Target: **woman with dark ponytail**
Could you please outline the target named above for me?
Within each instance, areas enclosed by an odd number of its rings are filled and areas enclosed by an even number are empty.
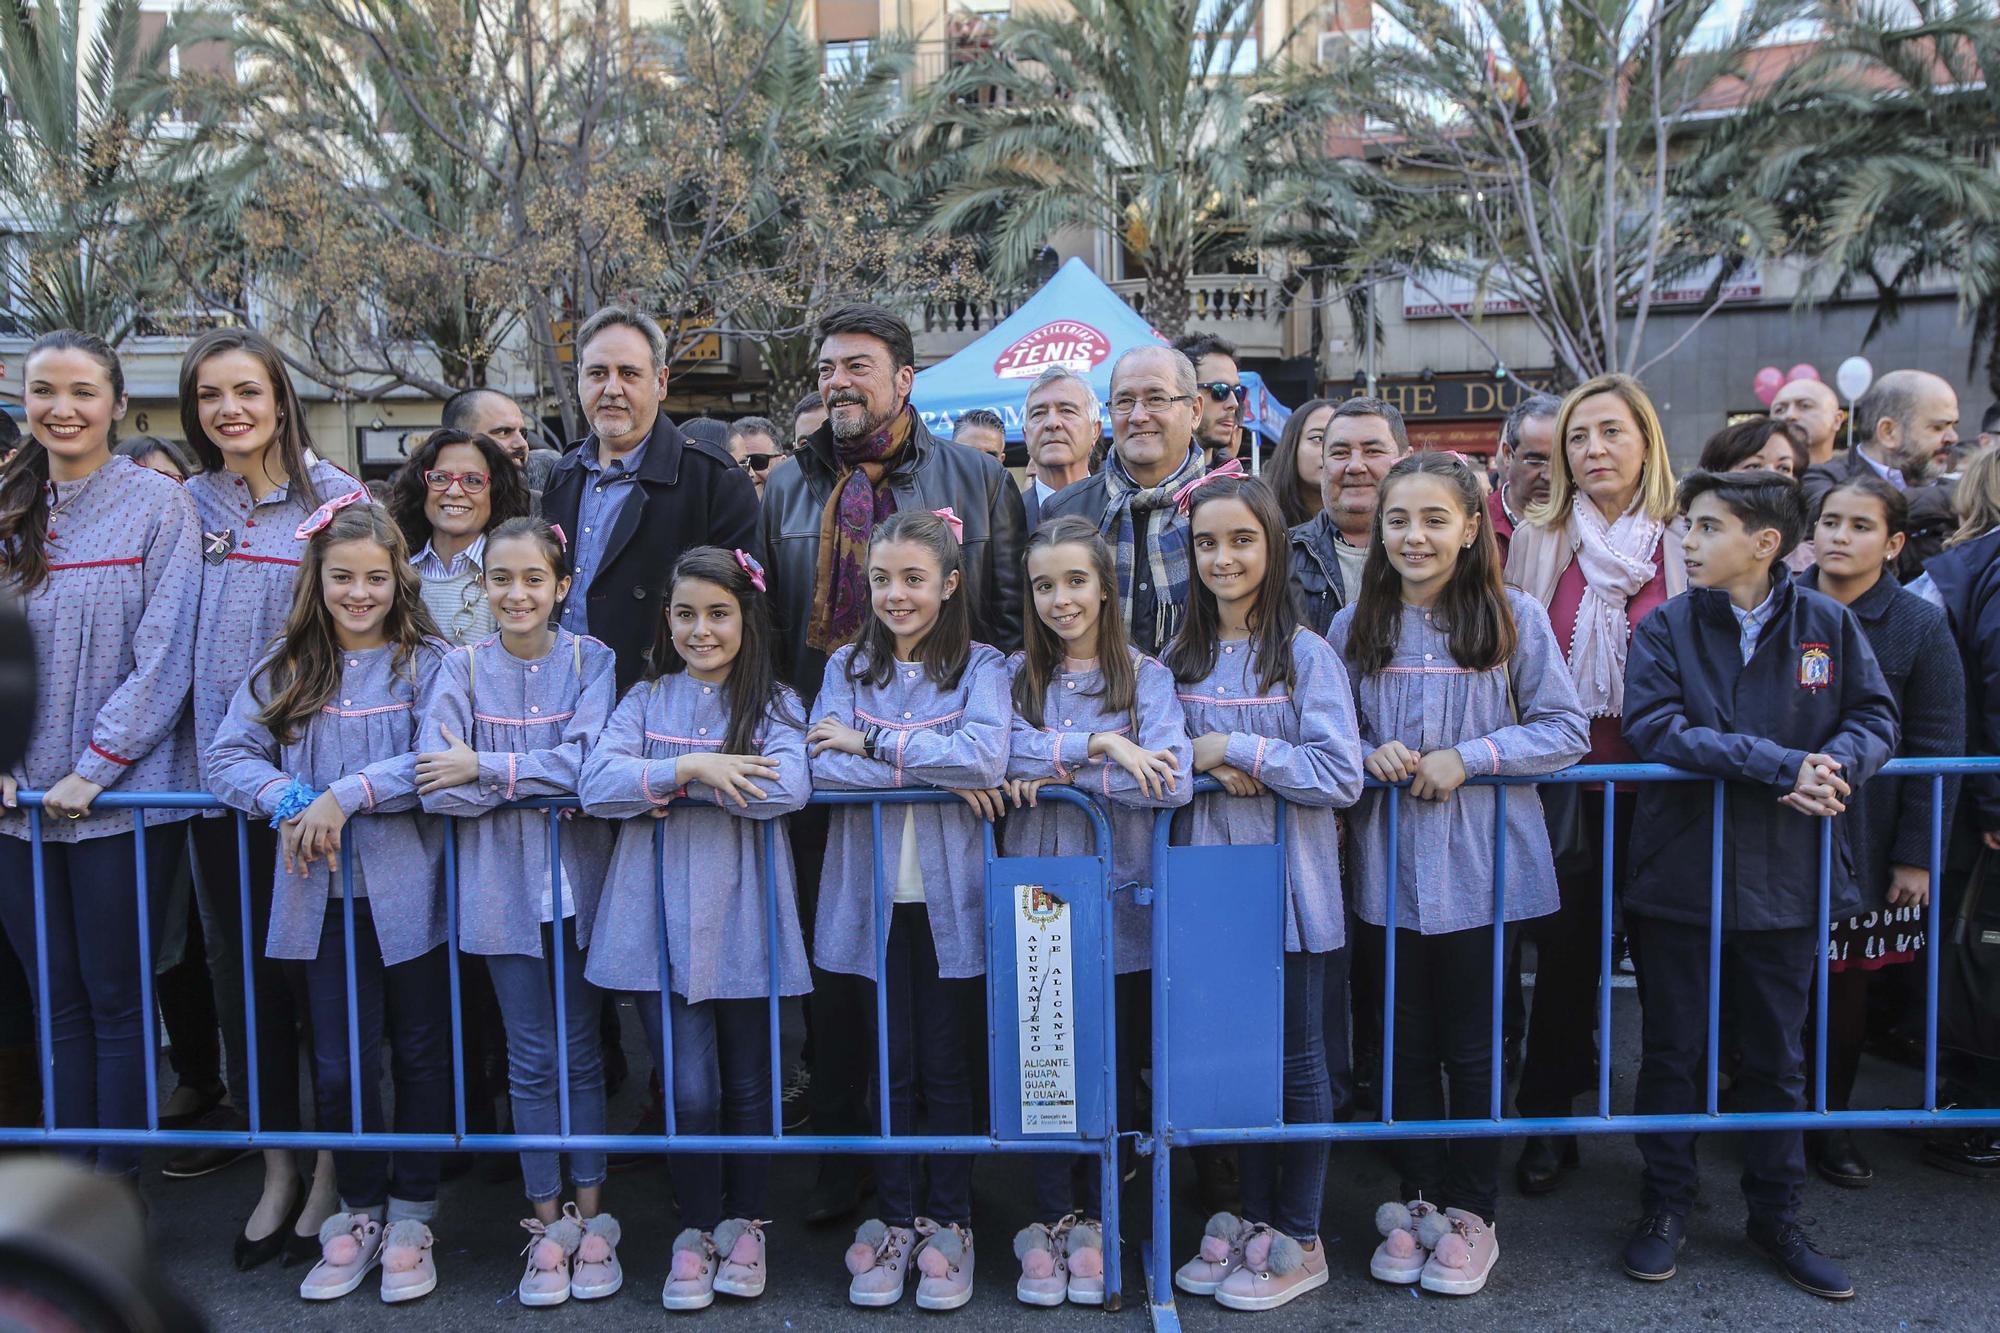
[[[27,755],[0,781],[0,927],[28,975],[35,975],[37,955],[34,830],[17,794],[25,788],[44,791],[39,831],[48,988],[38,1001],[48,1006],[56,1127],[138,1129],[147,1123],[140,976],[152,961],[140,956],[137,836],[129,812],[92,809],[103,790],[186,790],[197,783],[193,737],[182,721],[194,663],[194,625],[200,585],[199,520],[183,489],[166,476],[112,453],[114,428],[127,407],[122,369],[113,350],[96,336],[60,330],[37,339],[24,361],[29,438],[0,474],[0,589],[21,599],[27,610],[44,688]],[[146,811],[145,863],[152,872],[172,867],[186,811]],[[121,1146],[81,1151],[101,1172],[137,1180],[139,1149]],[[156,930],[167,887],[162,873],[146,894]]]

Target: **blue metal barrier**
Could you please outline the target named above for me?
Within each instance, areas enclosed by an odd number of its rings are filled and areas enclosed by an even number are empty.
[[[1023,1130],[1018,1103],[1003,1112],[1002,1090],[1014,1085],[998,1056],[1008,1043],[990,1041],[989,1135],[891,1135],[886,974],[890,900],[882,859],[882,807],[959,802],[957,795],[931,789],[884,792],[821,792],[811,799],[816,806],[870,806],[874,851],[878,1135],[785,1135],[780,1097],[778,892],[775,874],[765,873],[772,1123],[769,1135],[697,1135],[677,1133],[673,1100],[673,1038],[667,1003],[672,984],[664,905],[666,823],[655,822],[655,898],[660,947],[661,1081],[666,1090],[664,1134],[655,1136],[571,1134],[568,1043],[558,1040],[559,1134],[468,1134],[459,986],[457,837],[446,837],[444,863],[453,1064],[453,1127],[450,1133],[363,1132],[351,823],[343,832],[340,872],[345,961],[351,1131],[265,1132],[261,1126],[252,963],[257,942],[244,930],[243,961],[249,1131],[163,1130],[158,1124],[157,1041],[151,965],[140,976],[147,1112],[145,1128],[57,1127],[49,1004],[37,1002],[43,1089],[43,1126],[0,1129],[0,1147],[135,1145],[386,1151],[611,1151],[802,1154],[1048,1153],[1095,1156],[1101,1176],[1107,1309],[1118,1309],[1121,1300],[1116,1107],[1116,1029],[1110,826],[1099,804],[1075,788],[1050,785],[1040,796],[1076,806],[1089,822],[1095,851],[1089,856],[1003,858],[997,853],[992,823],[982,824],[988,911],[986,982],[989,1020],[996,1031],[1015,1031],[1015,992],[997,983],[1014,975],[1011,911],[1018,890],[1031,886],[1070,906],[1071,939],[1096,940],[1096,967],[1074,973],[1078,1012],[1095,1018],[1077,1026],[1077,1130],[1058,1134]],[[225,810],[207,793],[105,793],[93,803],[97,809],[128,809],[139,832],[135,879],[140,958],[152,959],[144,819],[146,809]],[[49,995],[47,919],[40,792],[22,790],[18,799],[28,815],[32,853],[37,997]],[[505,807],[547,810],[553,898],[560,902],[561,815],[578,807],[576,800],[543,798]],[[231,811],[237,822],[239,907],[247,924],[252,918],[246,816]],[[564,1033],[563,949],[553,949],[556,1032]],[[760,830],[766,866],[774,864],[776,823],[766,819]],[[711,804],[681,799],[671,807],[713,810]]]
[[[1399,1120],[1393,1119],[1400,786],[1386,786],[1388,892],[1383,984],[1382,1119],[1341,1123],[1282,1124],[1282,983],[1274,997],[1268,978],[1272,949],[1282,950],[1286,805],[1280,800],[1275,842],[1264,846],[1192,847],[1171,844],[1172,811],[1160,812],[1154,834],[1152,1128],[1153,1241],[1143,1250],[1154,1328],[1179,1329],[1172,1282],[1172,1150],[1177,1147],[1317,1141],[1787,1129],[1967,1127],[2000,1125],[2000,1108],[1938,1109],[1937,1100],[1939,893],[1943,869],[1943,786],[1947,774],[2000,774],[2000,758],[1895,759],[1884,775],[1930,779],[1930,904],[1927,910],[1924,1097],[1922,1110],[1828,1110],[1825,1085],[1832,820],[1821,820],[1812,1080],[1809,1109],[1793,1112],[1721,1112],[1718,1101],[1725,781],[1654,764],[1582,766],[1535,778],[1472,778],[1469,785],[1496,787],[1490,1117],[1483,1120]],[[1712,788],[1706,1111],[1686,1114],[1614,1114],[1611,1107],[1612,974],[1614,799],[1620,786],[1649,782],[1711,782]],[[1505,1118],[1502,1054],[1506,960],[1507,793],[1512,786],[1602,783],[1604,794],[1596,1112],[1579,1116]],[[1189,1016],[1218,994],[1231,996],[1227,1041],[1219,1041]],[[1250,925],[1248,932],[1218,927],[1216,895]],[[1228,854],[1234,871],[1217,880],[1217,852]],[[1221,792],[1214,781],[1202,778],[1197,793]],[[1246,864],[1265,873],[1260,882],[1241,872]]]

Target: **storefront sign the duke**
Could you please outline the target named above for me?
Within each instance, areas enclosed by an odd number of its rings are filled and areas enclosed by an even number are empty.
[[[1107,336],[1093,326],[1074,320],[1059,320],[1045,324],[1023,336],[1005,349],[994,363],[995,374],[1002,379],[1033,379],[1052,366],[1061,366],[1079,374],[1087,374],[1109,356],[1111,348]]]
[[[1023,1133],[1074,1133],[1077,1129],[1072,943],[1069,906],[1046,892],[1041,885],[1023,884],[1014,887],[1017,1007],[1020,1069],[1021,1125]]]

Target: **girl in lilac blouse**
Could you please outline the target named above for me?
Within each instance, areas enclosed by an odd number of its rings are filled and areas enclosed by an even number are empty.
[[[889,903],[886,989],[892,1134],[914,1132],[917,1079],[921,1078],[932,1132],[957,1136],[973,1129],[971,1065],[986,1044],[967,1024],[984,966],[984,847],[980,820],[998,817],[1009,749],[1008,671],[1003,657],[988,645],[973,643],[952,514],[901,511],[876,527],[867,555],[872,613],[853,643],[834,652],[827,665],[809,736],[816,786],[869,792],[915,785],[953,790],[965,803],[883,807],[881,866],[874,862],[869,807],[842,807],[833,817],[818,905],[815,954],[822,969],[874,978],[878,891]],[[917,1212],[915,1157],[883,1156],[877,1168],[882,1217],[863,1224],[848,1254],[851,1303],[871,1308],[898,1302],[912,1262],[921,1272],[917,1301],[922,1308],[955,1309],[971,1298],[970,1156],[931,1157],[925,1210]]]
[[[513,800],[578,795],[584,757],[610,713],[615,694],[615,654],[601,642],[551,627],[555,608],[570,587],[565,543],[542,519],[522,517],[502,522],[487,538],[481,588],[499,633],[450,653],[438,673],[423,723],[416,775],[424,810],[456,817],[459,948],[485,957],[505,1031],[514,1127],[521,1134],[563,1133],[561,1043],[567,1050],[568,1133],[591,1136],[605,1133],[604,1069],[598,1037],[601,996],[585,979],[584,954],[611,850],[612,828],[600,820],[563,818],[556,831],[560,855],[552,857],[550,811],[494,809]],[[516,1295],[528,1307],[611,1296],[623,1283],[615,1252],[618,1223],[600,1210],[606,1155],[598,1149],[569,1154],[575,1204],[561,1206],[562,1173],[556,1152],[522,1152],[522,1178],[534,1215],[522,1224],[535,1238]],[[564,1029],[555,1021],[558,986],[563,998]]]
[[[777,678],[763,570],[747,553],[697,546],[677,560],[646,677],[629,690],[591,750],[580,792],[589,813],[623,821],[601,899],[586,970],[604,988],[665,994],[673,1046],[673,1093],[677,1133],[758,1135],[772,1132],[772,1094],[767,1027],[774,955],[777,993],[796,996],[810,990],[784,818],[810,799],[802,706]],[[671,1310],[706,1309],[717,1293],[754,1298],[766,1288],[766,1249],[762,1226],[769,1158],[754,1154],[676,1156],[672,1169],[683,1229],[675,1240],[662,1303]],[[662,1003],[647,996],[637,1006],[662,1068]],[[661,979],[661,921],[665,923],[668,978]],[[703,808],[668,808],[677,797],[700,802]]]
[[[1097,851],[1091,823],[1082,811],[1065,803],[1037,804],[1037,794],[1049,784],[1069,784],[1099,800],[1111,825],[1114,945],[1120,1015],[1149,1006],[1150,933],[1148,915],[1133,895],[1151,882],[1151,843],[1157,809],[1184,806],[1192,795],[1191,751],[1172,676],[1163,664],[1130,648],[1116,602],[1117,580],[1112,554],[1093,523],[1068,515],[1038,527],[1026,549],[1028,600],[1024,652],[1012,658],[1014,714],[1007,788],[1013,808],[1003,828],[1006,853],[1021,856],[1093,855]],[[1081,1200],[1072,1191],[1073,1155],[1052,1154],[1034,1159],[1037,1220],[1018,1235],[1014,1244],[1024,1266],[1016,1297],[1032,1305],[1101,1304],[1104,1298],[1098,1174],[1087,1170]],[[1119,1101],[1128,1116],[1134,1104],[1141,1043],[1127,1040],[1119,1048]],[[1095,966],[1096,943],[1084,941],[1072,955],[1073,967]]]
[[[1196,770],[1220,781],[1225,793],[1197,796],[1182,822],[1195,845],[1266,844],[1275,840],[1278,798],[1288,803],[1284,980],[1284,1112],[1287,1123],[1325,1123],[1333,1112],[1329,1059],[1346,1060],[1345,1052],[1328,1052],[1323,1035],[1327,967],[1346,967],[1337,811],[1359,798],[1363,777],[1351,693],[1338,654],[1300,623],[1288,583],[1287,534],[1272,491],[1257,479],[1213,472],[1183,492],[1198,583],[1192,591],[1187,620],[1165,656],[1180,686]],[[1246,1229],[1225,1214],[1211,1220],[1208,1232],[1238,1240],[1215,1259],[1210,1245],[1175,1274],[1179,1286],[1233,1308],[1268,1309],[1325,1284],[1327,1267],[1317,1231],[1327,1158],[1324,1142],[1246,1146],[1240,1155]]]
[[[1535,776],[1573,765],[1588,750],[1588,725],[1542,605],[1505,585],[1476,476],[1456,455],[1423,452],[1401,460],[1385,478],[1357,601],[1336,617],[1330,631],[1354,682],[1368,773],[1383,783],[1410,783],[1401,800],[1395,880],[1389,878],[1387,792],[1370,791],[1357,809],[1352,828],[1358,915],[1372,932],[1386,928],[1392,893],[1396,912],[1395,1105],[1383,1109],[1402,1120],[1446,1118],[1445,1080],[1449,1080],[1449,1118],[1482,1119],[1489,1115],[1495,906],[1495,789],[1464,786],[1469,775]],[[1420,1198],[1443,1208],[1448,1228],[1427,1260],[1415,1236],[1399,1231],[1385,1239],[1370,1266],[1376,1277],[1458,1296],[1480,1291],[1498,1254],[1494,1227],[1500,1141],[1465,1138],[1398,1144],[1402,1199]],[[1545,916],[1559,905],[1550,846],[1535,787],[1508,790],[1505,920]]]
[[[452,1064],[440,821],[418,811],[416,729],[445,650],[422,603],[402,536],[383,508],[351,497],[327,502],[302,528],[310,537],[283,637],[238,691],[206,755],[210,783],[223,802],[277,824],[280,844],[267,954],[304,962],[319,1126],[344,1133],[351,1123],[344,890],[351,880],[361,1113],[365,1132],[386,1129],[380,1092],[381,1046],[393,1027],[396,1131],[449,1133],[452,1122]],[[305,1300],[330,1300],[354,1291],[379,1262],[384,1301],[412,1300],[436,1286],[429,1222],[435,1214],[440,1161],[436,1153],[335,1152],[335,1174],[342,1205],[319,1229],[323,1255],[299,1288]]]
[[[0,596],[19,597],[29,622],[42,691],[26,753],[0,780],[0,927],[29,980],[37,975],[34,851],[29,817],[16,796],[21,788],[42,790],[41,837],[55,1128],[143,1130],[147,1122],[140,974],[152,965],[139,951],[138,845],[131,811],[94,807],[101,791],[185,790],[195,784],[195,756],[185,708],[194,664],[194,611],[199,595],[198,518],[180,485],[109,450],[110,431],[127,406],[117,354],[93,335],[58,331],[35,341],[22,365],[30,436],[0,476]],[[143,819],[152,940],[159,940],[168,885],[189,812],[152,809]],[[137,1178],[139,1148],[109,1146],[77,1154],[103,1174]]]

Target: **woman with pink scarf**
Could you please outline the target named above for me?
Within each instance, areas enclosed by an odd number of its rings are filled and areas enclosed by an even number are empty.
[[[1675,484],[1659,419],[1642,386],[1629,376],[1612,374],[1593,378],[1567,395],[1558,414],[1549,499],[1526,513],[1507,550],[1506,581],[1545,604],[1591,726],[1587,765],[1637,762],[1621,731],[1627,646],[1633,626],[1687,583],[1675,502]],[[1545,795],[1562,903],[1557,913],[1532,922],[1527,935],[1535,944],[1537,978],[1517,1101],[1521,1116],[1570,1115],[1577,1096],[1596,1088],[1596,1019],[1600,968],[1603,789],[1551,788]],[[1525,1140],[1516,1180],[1524,1195],[1556,1189],[1562,1168],[1578,1163],[1576,1139],[1537,1136]],[[1634,797],[1629,787],[1616,795],[1614,886],[1622,888]]]

